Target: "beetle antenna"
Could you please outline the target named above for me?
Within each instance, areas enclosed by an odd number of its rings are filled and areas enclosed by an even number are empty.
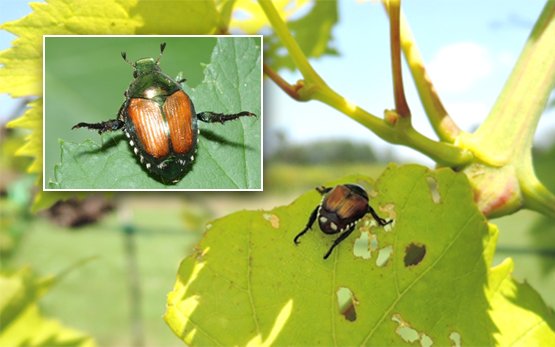
[[[128,63],[135,68],[135,65],[126,59],[126,54],[125,52],[121,52],[121,54],[124,60]]]
[[[163,43],[162,45],[161,43],[160,49],[161,47],[161,51],[159,56],[156,62],[156,65],[158,65],[160,59],[165,48],[166,44],[167,43]]]

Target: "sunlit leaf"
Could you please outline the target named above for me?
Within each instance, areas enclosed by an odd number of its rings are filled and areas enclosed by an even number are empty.
[[[448,169],[433,171],[414,165],[398,168],[392,164],[375,183],[367,177],[353,175],[327,185],[349,182],[363,184],[371,197],[370,203],[383,218],[395,220],[390,226],[376,228],[370,216],[365,217],[351,236],[337,247],[326,261],[323,256],[337,236],[324,235],[317,226],[301,238],[301,244],[295,247],[293,239],[304,227],[312,210],[322,199],[316,190],[306,193],[291,204],[268,211],[242,211],[214,221],[197,247],[199,253],[182,261],[174,291],[169,294],[165,320],[176,335],[189,345],[407,345],[411,344],[434,345],[549,345],[555,343],[555,319],[538,294],[526,284],[519,284],[509,275],[513,265],[510,260],[490,270],[497,237],[497,227],[488,224],[473,202],[473,194],[465,176]],[[362,248],[369,257],[355,251],[361,234],[370,234]],[[349,299],[345,302],[337,292],[346,291]],[[415,249],[417,256],[406,256]]]
[[[42,120],[43,116],[42,103],[42,97],[28,104],[31,108],[27,110],[23,116],[9,123],[7,127],[14,128],[21,128],[30,129],[33,131],[26,139],[27,142],[16,152],[17,155],[24,156],[34,157],[35,159],[28,169],[28,172],[33,173],[42,173],[42,147],[43,135]]]
[[[216,34],[218,29],[222,30],[220,15],[216,8],[214,1],[179,1],[165,0],[163,1],[138,1],[136,6],[132,7],[129,12],[130,18],[136,18],[142,22],[137,29],[136,34],[141,35],[175,35],[179,34],[196,35]]]
[[[253,34],[257,33],[266,26],[269,26],[266,16],[257,2],[246,0],[240,0],[235,2],[234,8],[238,11],[234,14],[231,20],[231,28],[237,28],[242,32],[246,34]],[[282,19],[286,21],[293,15],[298,14],[299,11],[311,5],[309,0],[292,1],[286,0],[277,0],[272,2]]]
[[[59,322],[43,317],[40,313],[36,301],[51,288],[57,278],[52,276],[40,279],[30,271],[30,268],[23,268],[13,273],[0,275],[0,290],[2,294],[0,298],[0,319],[2,323],[0,327],[0,346],[95,346],[94,340],[89,336],[77,331],[62,326]]]

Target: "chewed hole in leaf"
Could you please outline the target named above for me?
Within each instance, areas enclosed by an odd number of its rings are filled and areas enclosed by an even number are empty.
[[[371,257],[369,232],[367,231],[362,231],[360,237],[356,239],[353,250],[354,255],[357,257],[361,257],[364,259],[370,259]]]
[[[461,336],[460,334],[456,332],[452,332],[449,336],[449,337],[454,343],[453,347],[460,347],[461,345]]]
[[[426,335],[427,334],[422,334],[420,342],[420,345],[423,347],[429,347],[433,345],[433,341],[430,336]]]
[[[339,313],[344,316],[347,321],[353,322],[357,320],[356,310],[355,306],[360,305],[353,293],[349,288],[344,287],[340,287],[336,292],[337,296],[337,301],[338,305]]]
[[[418,265],[423,259],[426,254],[426,246],[421,244],[417,244],[411,243],[410,245],[405,248],[405,254],[404,261],[405,267],[414,266]]]
[[[394,314],[391,319],[398,324],[398,325],[395,331],[400,338],[409,343],[414,343],[415,341],[419,341],[421,346],[429,347],[433,345],[433,340],[427,335],[425,333],[419,332],[409,325],[410,324],[403,320],[399,314]]]
[[[392,232],[396,224],[397,217],[397,213],[395,211],[395,204],[387,204],[383,206],[378,206],[378,208],[381,212],[385,212],[389,216],[385,217],[387,220],[391,220],[392,222],[384,226],[383,225],[383,230],[387,233]]]
[[[426,180],[426,181],[430,190],[430,192],[432,197],[432,201],[437,204],[441,203],[441,196],[439,192],[437,180],[433,177],[427,175]]]
[[[403,320],[399,314],[394,314],[392,318],[394,322],[398,323],[398,325],[395,331],[396,331],[397,335],[403,339],[406,342],[412,343],[418,340],[419,340],[419,336],[418,331],[412,328]]]
[[[279,227],[279,220],[280,222],[278,215],[266,213],[262,216],[271,223],[272,227],[278,229]]]
[[[378,256],[376,260],[376,265],[380,267],[386,267],[388,264],[391,257],[393,251],[393,247],[390,245],[383,248],[378,251]]]
[[[417,331],[411,328],[406,326],[401,326],[403,327],[399,327],[396,331],[399,336],[405,341],[411,343],[416,342],[419,338],[419,336]]]
[[[371,252],[373,252],[377,249],[379,244],[377,239],[377,235],[375,234],[371,234],[372,237],[370,242],[370,246]]]

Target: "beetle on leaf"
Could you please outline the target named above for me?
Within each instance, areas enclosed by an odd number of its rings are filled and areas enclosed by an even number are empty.
[[[187,167],[194,160],[199,132],[197,120],[209,123],[219,122],[223,124],[227,121],[234,120],[244,116],[256,116],[255,114],[245,111],[234,114],[223,114],[212,112],[206,112],[196,113],[192,102],[188,95],[183,91],[181,84],[185,79],[175,80],[162,72],[158,64],[166,45],[162,43],[159,57],[155,62],[153,58],[144,58],[132,63],[126,59],[126,52],[121,53],[124,60],[134,68],[133,75],[134,79],[124,94],[125,100],[120,108],[116,119],[94,123],[79,123],[71,129],[86,128],[93,130],[97,130],[99,134],[110,131],[123,130],[128,138],[135,154],[139,156],[140,162],[145,164],[146,168],[175,183],[179,181],[179,177]]]
[[[324,196],[321,202],[313,211],[306,226],[293,240],[297,246],[300,242],[297,240],[311,228],[317,219],[321,230],[326,234],[332,234],[341,233],[323,258],[327,259],[335,247],[344,240],[354,231],[356,223],[368,213],[370,213],[380,226],[384,226],[392,222],[392,220],[387,221],[377,215],[373,208],[368,204],[369,198],[364,188],[356,184],[345,184],[330,188],[323,187],[315,189]]]

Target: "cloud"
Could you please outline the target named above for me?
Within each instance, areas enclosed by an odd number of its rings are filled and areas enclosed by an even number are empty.
[[[503,52],[499,54],[499,63],[504,67],[506,67],[512,69],[514,65],[515,65],[518,58],[519,57],[512,52]]]
[[[428,65],[428,72],[436,88],[440,91],[463,91],[468,89],[481,78],[488,75],[493,70],[493,65],[485,47],[469,42],[463,42],[444,47],[438,52],[436,56]]]
[[[479,125],[485,120],[488,115],[490,110],[488,106],[482,103],[478,102],[469,102],[465,103],[447,103],[445,106],[448,111],[450,115],[458,126],[463,130],[469,132],[474,132]]]

